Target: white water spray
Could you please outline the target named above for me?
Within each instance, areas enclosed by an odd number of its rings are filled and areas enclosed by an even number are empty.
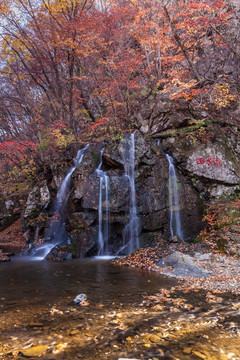
[[[96,172],[99,177],[99,196],[98,219],[98,255],[100,256],[104,254],[108,254],[109,248],[108,250],[109,232],[109,178],[107,174],[107,173],[102,170],[101,171],[102,163],[102,155],[104,150],[105,149],[101,150],[101,158],[100,163],[97,169],[96,168]],[[105,199],[105,220],[103,220],[103,202]]]
[[[54,207],[54,212],[50,226],[49,231],[46,237],[46,242],[39,246],[36,250],[34,255],[37,259],[41,260],[45,258],[56,245],[61,243],[66,240],[67,236],[65,228],[65,217],[64,210],[68,200],[70,193],[71,177],[74,171],[77,167],[82,161],[86,151],[90,145],[88,143],[84,148],[79,150],[77,154],[74,162],[74,166],[69,170],[66,176],[62,182],[60,187],[57,193],[56,200]]]
[[[181,219],[180,212],[179,193],[178,190],[178,182],[176,173],[173,159],[170,155],[163,152],[168,160],[169,168],[168,190],[169,200],[170,225],[170,232],[171,236],[176,235],[183,241],[184,241],[184,235],[183,235]],[[160,149],[163,151],[161,147],[160,139],[156,139],[156,141]]]
[[[178,189],[178,185],[176,173],[174,164],[173,159],[170,155],[166,154],[167,159],[169,164],[169,178],[168,182],[169,190],[169,199],[170,221],[170,230],[171,236],[176,235],[184,242],[184,238],[182,228],[180,212],[180,207]]]
[[[140,247],[139,237],[140,227],[140,221],[137,215],[136,199],[135,180],[135,139],[134,134],[130,134],[130,146],[128,142],[124,150],[123,155],[125,175],[128,179],[130,187],[130,200],[129,211],[130,221],[126,225],[123,232],[123,245],[119,251],[118,251],[117,255],[123,252],[131,253],[134,250]]]

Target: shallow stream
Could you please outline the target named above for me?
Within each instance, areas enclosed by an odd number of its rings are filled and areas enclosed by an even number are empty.
[[[177,359],[240,360],[239,321],[240,305],[239,298],[231,296],[220,297],[212,295],[207,302],[206,292],[184,293],[176,289],[177,281],[163,277],[157,274],[113,265],[110,261],[92,259],[60,262],[36,261],[14,261],[0,264],[0,359],[62,359],[66,360],[83,359],[117,359],[121,358],[138,359]],[[73,299],[80,293],[87,294],[87,302],[82,305],[74,304]]]

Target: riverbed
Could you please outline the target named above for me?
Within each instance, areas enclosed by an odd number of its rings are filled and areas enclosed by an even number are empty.
[[[240,297],[232,294],[215,294],[201,290],[179,291],[177,280],[147,271],[116,266],[108,260],[94,259],[59,262],[37,261],[27,261],[23,259],[0,264],[0,358],[4,360],[29,358],[50,360],[95,359],[117,360],[121,358],[136,359],[175,359],[240,360]],[[81,306],[72,302],[78,294],[86,294],[87,299]]]

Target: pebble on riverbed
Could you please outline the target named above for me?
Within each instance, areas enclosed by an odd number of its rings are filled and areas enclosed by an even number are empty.
[[[75,304],[80,304],[80,305],[86,302],[87,298],[86,294],[80,294],[78,295],[77,295],[73,301]]]

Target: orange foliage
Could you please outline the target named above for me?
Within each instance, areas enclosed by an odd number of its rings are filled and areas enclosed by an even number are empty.
[[[1,63],[0,78],[3,85],[0,89],[0,133],[3,139],[0,146],[1,170],[16,166],[26,170],[29,176],[28,158],[31,167],[42,171],[47,161],[54,161],[57,152],[77,140],[84,141],[91,136],[99,140],[99,135],[116,134],[139,124],[132,124],[129,120],[144,99],[159,93],[174,99],[182,98],[197,107],[206,107],[207,99],[218,110],[231,105],[237,98],[237,94],[232,91],[231,78],[227,77],[215,79],[201,63],[207,56],[209,47],[216,57],[224,55],[227,60],[234,53],[233,44],[229,45],[221,31],[227,29],[230,12],[226,2],[221,0],[201,0],[173,1],[167,6],[164,1],[151,0],[143,1],[139,0],[111,1],[102,7],[96,2],[66,0],[68,1],[20,1],[14,0],[8,4],[5,12],[0,9],[0,18],[4,34],[1,44]],[[219,60],[216,64],[225,63]]]
[[[220,202],[220,201],[216,204],[210,205],[206,214],[203,219],[205,226],[203,230],[201,231],[200,236],[203,240],[209,244],[213,249],[217,249],[224,250],[224,241],[227,240],[224,235],[229,231],[229,226],[234,225],[240,225],[240,197],[230,201],[224,202]]]

